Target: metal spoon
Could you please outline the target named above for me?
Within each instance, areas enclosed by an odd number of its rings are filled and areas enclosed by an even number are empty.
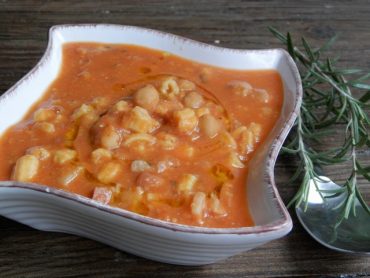
[[[361,206],[356,198],[356,217],[352,213],[347,220],[343,220],[340,226],[335,229],[335,225],[340,215],[340,210],[333,209],[342,201],[346,198],[346,193],[335,197],[325,198],[325,202],[321,196],[329,193],[319,193],[316,188],[314,181],[311,179],[308,198],[308,203],[303,203],[296,209],[296,213],[302,225],[313,238],[323,245],[329,248],[337,251],[370,255],[370,216]],[[317,187],[321,190],[331,190],[340,188],[341,187],[325,177],[320,177],[320,180],[316,180]],[[307,209],[305,210],[306,205]]]

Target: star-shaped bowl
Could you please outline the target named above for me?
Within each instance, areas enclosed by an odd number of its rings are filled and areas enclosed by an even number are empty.
[[[147,217],[128,211],[100,204],[93,200],[71,193],[42,185],[10,181],[0,181],[0,215],[43,231],[55,231],[73,234],[99,241],[124,251],[153,260],[180,265],[198,265],[209,264],[256,247],[287,234],[292,229],[292,221],[278,193],[274,178],[274,164],[283,142],[294,122],[299,111],[302,95],[301,81],[295,64],[287,52],[281,49],[253,50],[239,50],[217,47],[163,32],[138,27],[102,24],[85,24],[81,25],[63,25],[55,26],[50,29],[49,42],[45,53],[38,64],[24,77],[0,97],[0,134],[20,120],[28,110],[43,94],[49,85],[57,76],[61,66],[63,42],[91,42],[131,44],[144,46],[169,52],[179,56],[205,64],[232,69],[253,70],[276,69],[282,77],[284,89],[284,100],[281,114],[275,126],[264,143],[250,162],[250,172],[246,181],[249,210],[256,226],[237,228],[212,228],[194,227],[171,223]]]

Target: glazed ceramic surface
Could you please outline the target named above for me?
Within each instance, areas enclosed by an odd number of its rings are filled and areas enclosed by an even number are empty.
[[[23,117],[32,104],[40,98],[49,85],[57,76],[61,66],[62,56],[62,44],[68,42],[90,42],[131,44],[144,46],[165,51],[202,63],[232,69],[252,70],[275,69],[281,74],[284,86],[284,102],[281,115],[273,130],[250,163],[250,173],[246,182],[249,210],[256,225],[252,227],[234,228],[230,229],[193,227],[171,223],[143,216],[124,210],[103,205],[84,197],[41,185],[9,181],[0,182],[0,215],[12,219],[40,230],[65,232],[96,240],[133,254],[154,260],[173,264],[190,265],[209,264],[250,249],[285,235],[292,229],[292,221],[276,189],[274,178],[274,166],[276,158],[283,142],[293,124],[299,110],[302,94],[300,79],[296,66],[287,53],[282,49],[260,50],[236,50],[216,47],[158,31],[136,27],[100,24],[96,25],[60,25],[51,28],[48,46],[44,55],[38,64],[22,79],[0,97],[0,134]]]

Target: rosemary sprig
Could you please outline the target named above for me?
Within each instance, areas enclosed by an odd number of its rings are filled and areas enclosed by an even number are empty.
[[[370,147],[370,120],[365,110],[370,107],[370,85],[363,83],[366,79],[370,78],[370,73],[358,76],[363,71],[356,69],[338,69],[335,65],[335,61],[329,58],[321,59],[322,52],[328,49],[335,40],[335,37],[321,48],[313,49],[304,38],[301,39],[303,50],[294,45],[290,34],[284,35],[270,26],[270,31],[285,45],[289,53],[298,65],[300,71],[304,93],[301,109],[294,126],[281,152],[300,157],[299,164],[290,181],[301,179],[301,183],[298,191],[288,205],[295,204],[298,208],[302,203],[307,205],[310,182],[320,180],[321,166],[326,165],[332,165],[351,160],[350,175],[340,189],[324,192],[335,195],[347,193],[343,202],[335,208],[341,211],[338,221],[337,226],[352,213],[356,215],[355,199],[358,199],[362,207],[370,214],[370,210],[358,189],[358,177],[362,176],[370,181],[370,167],[363,167],[357,157],[357,149],[365,146]],[[345,125],[343,136],[343,145],[326,151],[318,151],[311,142],[320,143],[319,139],[330,134],[331,128]],[[352,89],[360,90],[368,90],[358,99],[353,96]]]

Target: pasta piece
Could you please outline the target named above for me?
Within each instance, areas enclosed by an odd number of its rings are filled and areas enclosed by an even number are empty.
[[[73,160],[77,157],[77,153],[75,150],[67,149],[60,149],[62,150],[57,150],[54,154],[54,162],[60,164],[64,164]]]
[[[99,120],[99,114],[95,111],[93,111],[88,113],[83,116],[83,119],[87,125],[92,124],[97,121]]]
[[[172,150],[176,147],[178,140],[176,136],[166,133],[162,132],[162,133],[157,134],[158,142],[161,147],[165,150]]]
[[[143,172],[143,171],[151,169],[151,167],[149,163],[143,160],[134,160],[131,164],[131,171],[134,172]]]
[[[138,196],[140,196],[144,195],[145,191],[144,190],[141,186],[136,186],[135,191],[136,192]]]
[[[236,152],[231,152],[229,158],[230,164],[232,167],[239,168],[244,168],[245,166],[238,156]]]
[[[210,114],[210,111],[208,107],[202,107],[197,109],[196,108],[195,112],[198,118],[202,117],[203,115]]]
[[[28,149],[26,153],[32,155],[33,155],[38,158],[37,159],[41,160],[45,160],[49,158],[50,157],[50,153],[46,148],[38,146],[34,147],[32,147]]]
[[[103,148],[98,148],[91,153],[91,157],[94,164],[97,164],[110,159],[112,158],[112,154],[111,151],[108,150]]]
[[[257,141],[258,136],[255,136],[255,133],[260,134],[260,127],[257,125],[250,125],[253,126],[248,128],[244,126],[242,126],[233,131],[233,137],[238,141],[239,149],[240,153],[244,155],[249,153],[253,151],[254,150],[254,146]]]
[[[188,134],[194,131],[194,130],[197,126],[198,122],[198,120],[195,114],[194,110],[193,110],[189,108],[185,108],[185,109],[177,111],[175,111],[173,116],[176,123],[179,131]]]
[[[235,138],[239,138],[242,134],[243,132],[247,131],[247,127],[245,126],[241,126],[237,128],[232,132],[232,136]]]
[[[132,134],[131,136],[130,134],[124,142],[124,146],[128,147],[137,142],[144,142],[150,145],[152,145],[156,143],[156,139],[154,136],[147,134]]]
[[[147,110],[141,107],[137,106],[130,111],[129,117],[125,120],[125,127],[130,130],[139,133],[149,133],[153,131],[157,128],[159,127],[159,123],[151,117]]]
[[[218,195],[214,192],[213,191],[210,195],[209,203],[209,207],[211,211],[215,214],[219,216],[226,216],[227,214],[227,213],[225,209],[217,196]]]
[[[264,103],[268,103],[270,98],[270,96],[267,90],[263,89],[256,89],[254,90],[259,100],[263,102]]]
[[[54,124],[47,122],[36,122],[35,127],[40,130],[46,133],[50,134],[55,132],[55,128]]]
[[[108,204],[111,201],[112,197],[112,191],[110,188],[102,187],[95,187],[92,199],[104,205]]]
[[[171,99],[178,95],[180,92],[180,90],[176,81],[173,77],[168,77],[170,78],[166,78],[162,83],[160,88],[160,92],[165,96]]]
[[[206,205],[206,194],[202,192],[197,192],[194,196],[191,205],[191,210],[192,214],[200,225],[204,223],[203,219],[205,211]]]
[[[231,135],[229,132],[226,131],[220,134],[220,139],[223,143],[226,146],[231,149],[235,149],[237,148],[237,144],[235,140]]]
[[[80,107],[73,112],[72,117],[73,120],[76,120],[85,115],[89,113],[94,111],[94,108],[90,105],[82,104]]]
[[[64,142],[65,146],[70,147],[72,147],[73,146],[73,142],[77,136],[79,128],[79,126],[75,123],[74,122],[68,129],[64,136]]]
[[[180,193],[189,194],[193,191],[194,187],[194,186],[198,180],[197,176],[190,174],[184,174],[181,178],[178,184],[177,188]]]
[[[224,182],[221,188],[220,195],[220,201],[223,206],[227,208],[227,207],[231,207],[233,202],[233,184],[230,182]]]
[[[157,188],[164,184],[164,179],[158,175],[151,173],[143,171],[138,177],[136,183],[137,186],[139,186],[145,190],[147,190],[151,188]]]
[[[51,110],[53,109],[40,108],[34,112],[33,118],[35,122],[41,122],[50,121],[54,119],[56,115],[55,111]]]
[[[169,100],[165,100],[161,99],[155,111],[155,112],[165,117],[172,112],[178,110],[183,109],[184,107],[182,103],[176,99]]]
[[[252,122],[249,126],[249,128],[252,132],[255,137],[255,141],[259,141],[262,133],[262,127],[261,125],[254,122]]]
[[[169,159],[162,160],[157,163],[157,172],[160,173],[164,172],[165,171],[170,168],[175,168],[180,166],[180,161],[178,159],[174,158],[167,158]]]
[[[91,105],[95,108],[99,110],[106,109],[108,107],[109,103],[109,99],[106,97],[97,97],[92,100]]]
[[[59,179],[59,181],[62,185],[67,186],[73,182],[78,176],[84,172],[84,167],[80,166],[71,166],[73,167],[69,167],[66,171]]]
[[[252,152],[254,148],[255,138],[252,131],[248,130],[244,131],[241,138],[241,147],[243,152],[248,153]]]
[[[36,156],[28,154],[26,154],[18,159],[17,161],[14,169],[12,178],[17,181],[25,182],[30,181],[37,175],[39,167],[39,161]]]
[[[249,95],[253,92],[253,88],[248,82],[244,81],[232,81],[227,84],[232,88],[232,89],[235,94],[239,96],[245,97]]]
[[[214,165],[211,170],[217,182],[222,183],[224,183],[234,179],[234,176],[229,168],[219,163],[218,163]]]

